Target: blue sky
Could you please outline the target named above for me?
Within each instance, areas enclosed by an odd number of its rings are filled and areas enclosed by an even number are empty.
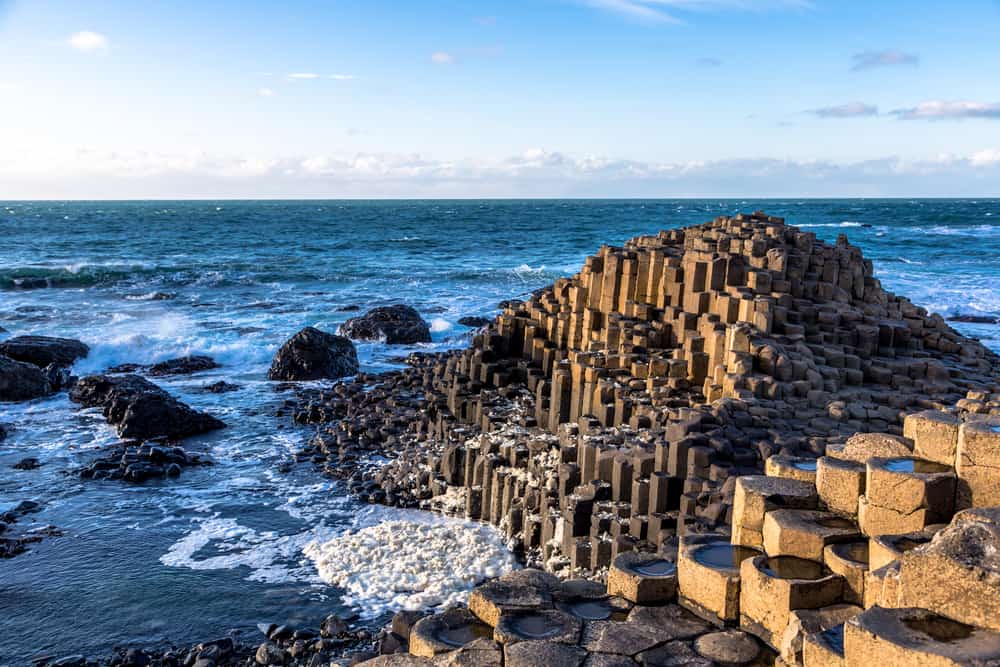
[[[846,2],[819,0],[592,0],[474,1],[158,2],[0,1],[0,198],[580,196],[1000,196],[1000,3],[995,0]]]

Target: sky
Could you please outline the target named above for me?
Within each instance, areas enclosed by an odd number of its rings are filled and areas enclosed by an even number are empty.
[[[497,0],[187,1],[0,0],[0,199],[491,197],[834,197],[1000,196],[1000,0]]]

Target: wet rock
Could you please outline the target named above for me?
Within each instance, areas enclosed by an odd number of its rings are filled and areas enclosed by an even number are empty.
[[[289,656],[283,649],[271,642],[264,642],[258,648],[255,655],[255,662],[260,665],[284,665],[287,661]]]
[[[283,344],[274,357],[268,375],[269,380],[288,380],[299,381],[304,380],[335,379],[355,374],[358,370],[357,354],[353,344],[348,338],[321,331],[312,327],[306,327]]]
[[[214,383],[209,384],[202,387],[202,392],[218,394],[236,391],[241,389],[240,385],[229,383],[221,380]]]
[[[39,367],[29,363],[15,360],[4,356],[0,356],[0,401],[18,401],[29,400],[45,396],[54,392],[53,386],[47,374]]]
[[[147,440],[160,437],[177,439],[222,428],[226,425],[213,416],[197,411],[173,397],[160,387],[137,375],[111,376],[107,374],[84,377],[74,387],[70,394],[70,400],[88,407],[101,407],[108,422],[115,425],[120,437],[141,440]]]
[[[987,324],[1000,324],[1000,317],[988,315],[968,315],[956,314],[945,318],[949,321],[966,323]]]
[[[580,647],[556,642],[541,640],[530,640],[516,643],[505,647],[505,664],[509,667],[532,667],[543,664],[547,667],[578,667],[587,656],[587,652]]]
[[[12,466],[14,469],[23,470],[33,470],[40,467],[40,463],[38,459],[33,457],[28,457],[21,460],[17,463]]]
[[[336,614],[331,614],[323,619],[320,628],[320,633],[322,637],[329,638],[335,638],[345,635],[349,630],[348,624]]]
[[[466,316],[458,319],[458,324],[468,327],[475,328],[480,328],[486,326],[493,321],[489,318],[478,316]]]
[[[0,343],[0,354],[16,360],[32,364],[41,368],[54,364],[58,366],[70,366],[79,358],[86,357],[89,352],[89,347],[80,341],[72,339],[43,336],[16,336]]]
[[[201,371],[213,369],[220,366],[211,357],[200,355],[194,355],[168,360],[154,364],[149,367],[147,373],[151,376],[163,376],[189,374]]]
[[[351,339],[370,341],[383,340],[388,344],[410,344],[431,341],[429,326],[414,308],[402,304],[376,308],[361,316],[349,319],[341,327],[341,333]]]

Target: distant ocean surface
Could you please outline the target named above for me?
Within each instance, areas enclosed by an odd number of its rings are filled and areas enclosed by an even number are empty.
[[[456,322],[465,315],[494,315],[499,300],[520,297],[573,272],[602,245],[730,214],[763,209],[832,242],[841,232],[862,249],[887,288],[943,315],[1000,316],[1000,200],[493,200],[432,201],[0,202],[0,328],[0,337],[30,333],[78,337],[93,349],[74,369],[80,375],[124,363],[149,363],[193,353],[211,355],[223,366],[211,372],[158,381],[183,400],[223,418],[230,427],[185,443],[210,453],[216,466],[187,469],[178,480],[141,485],[81,480],[72,473],[116,437],[96,411],[78,411],[64,395],[23,404],[0,404],[0,422],[14,426],[0,448],[0,512],[28,499],[43,503],[35,519],[58,526],[66,535],[33,545],[28,553],[0,563],[0,664],[18,664],[36,653],[103,655],[113,644],[191,643],[220,636],[231,628],[286,620],[315,627],[327,613],[354,611],[378,622],[392,606],[384,599],[341,601],[342,591],[324,584],[301,548],[309,542],[399,517],[435,520],[422,515],[360,505],[305,464],[278,472],[312,433],[273,416],[283,397],[264,377],[275,348],[306,324],[333,332],[351,314],[343,308],[409,303],[431,324],[433,344],[411,347],[359,344],[362,366],[371,372],[394,367],[392,359],[415,349],[438,350],[466,345],[471,331]],[[1000,351],[1000,325],[954,323],[955,328]],[[243,389],[217,396],[198,389],[221,378]],[[15,471],[9,466],[30,455],[43,461],[38,471]]]

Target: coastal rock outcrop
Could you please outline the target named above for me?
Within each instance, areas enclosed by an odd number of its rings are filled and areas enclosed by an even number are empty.
[[[202,371],[209,370],[219,367],[218,363],[210,357],[202,355],[191,355],[157,363],[148,367],[147,374],[153,377],[175,375],[184,375]]]
[[[352,339],[368,341],[383,340],[388,344],[411,344],[431,341],[429,324],[423,320],[415,309],[406,305],[399,304],[391,306],[375,308],[360,316],[349,319],[340,327],[340,333]]]
[[[147,440],[157,438],[178,439],[225,427],[224,423],[215,417],[195,410],[172,396],[160,387],[137,375],[96,375],[81,378],[70,392],[70,400],[88,407],[101,407],[108,422],[116,426],[120,437],[138,440]]]
[[[907,414],[961,404],[969,411],[988,410],[1000,375],[1000,357],[950,328],[944,319],[884,289],[869,262],[843,235],[832,245],[775,217],[756,213],[719,218],[702,225],[632,239],[620,247],[605,246],[575,275],[536,292],[526,301],[508,301],[494,323],[475,336],[469,349],[425,357],[417,366],[310,394],[294,413],[295,421],[323,424],[303,458],[326,458],[325,470],[351,478],[349,488],[374,502],[442,509],[499,525],[532,562],[575,574],[603,571],[620,552],[657,548],[684,535],[726,527],[739,503],[736,477],[761,473],[767,461],[799,479],[815,479],[818,456],[841,450],[855,433],[881,433],[900,438]],[[358,471],[357,460],[371,451],[393,459],[374,475]],[[763,527],[748,524],[740,527],[749,536]],[[834,472],[855,475],[848,461]]]
[[[32,364],[0,356],[0,401],[19,401],[37,398],[51,394],[54,390],[49,375],[38,367]]]
[[[335,379],[355,374],[359,367],[357,354],[353,344],[348,338],[321,331],[312,327],[306,327],[293,336],[281,346],[275,355],[268,373],[268,379],[273,380],[300,381],[326,379]]]
[[[89,352],[89,347],[80,341],[73,339],[44,336],[27,335],[12,337],[0,343],[0,354],[15,360],[30,363],[41,368],[52,365],[65,367],[73,364],[77,359],[86,357]]]

